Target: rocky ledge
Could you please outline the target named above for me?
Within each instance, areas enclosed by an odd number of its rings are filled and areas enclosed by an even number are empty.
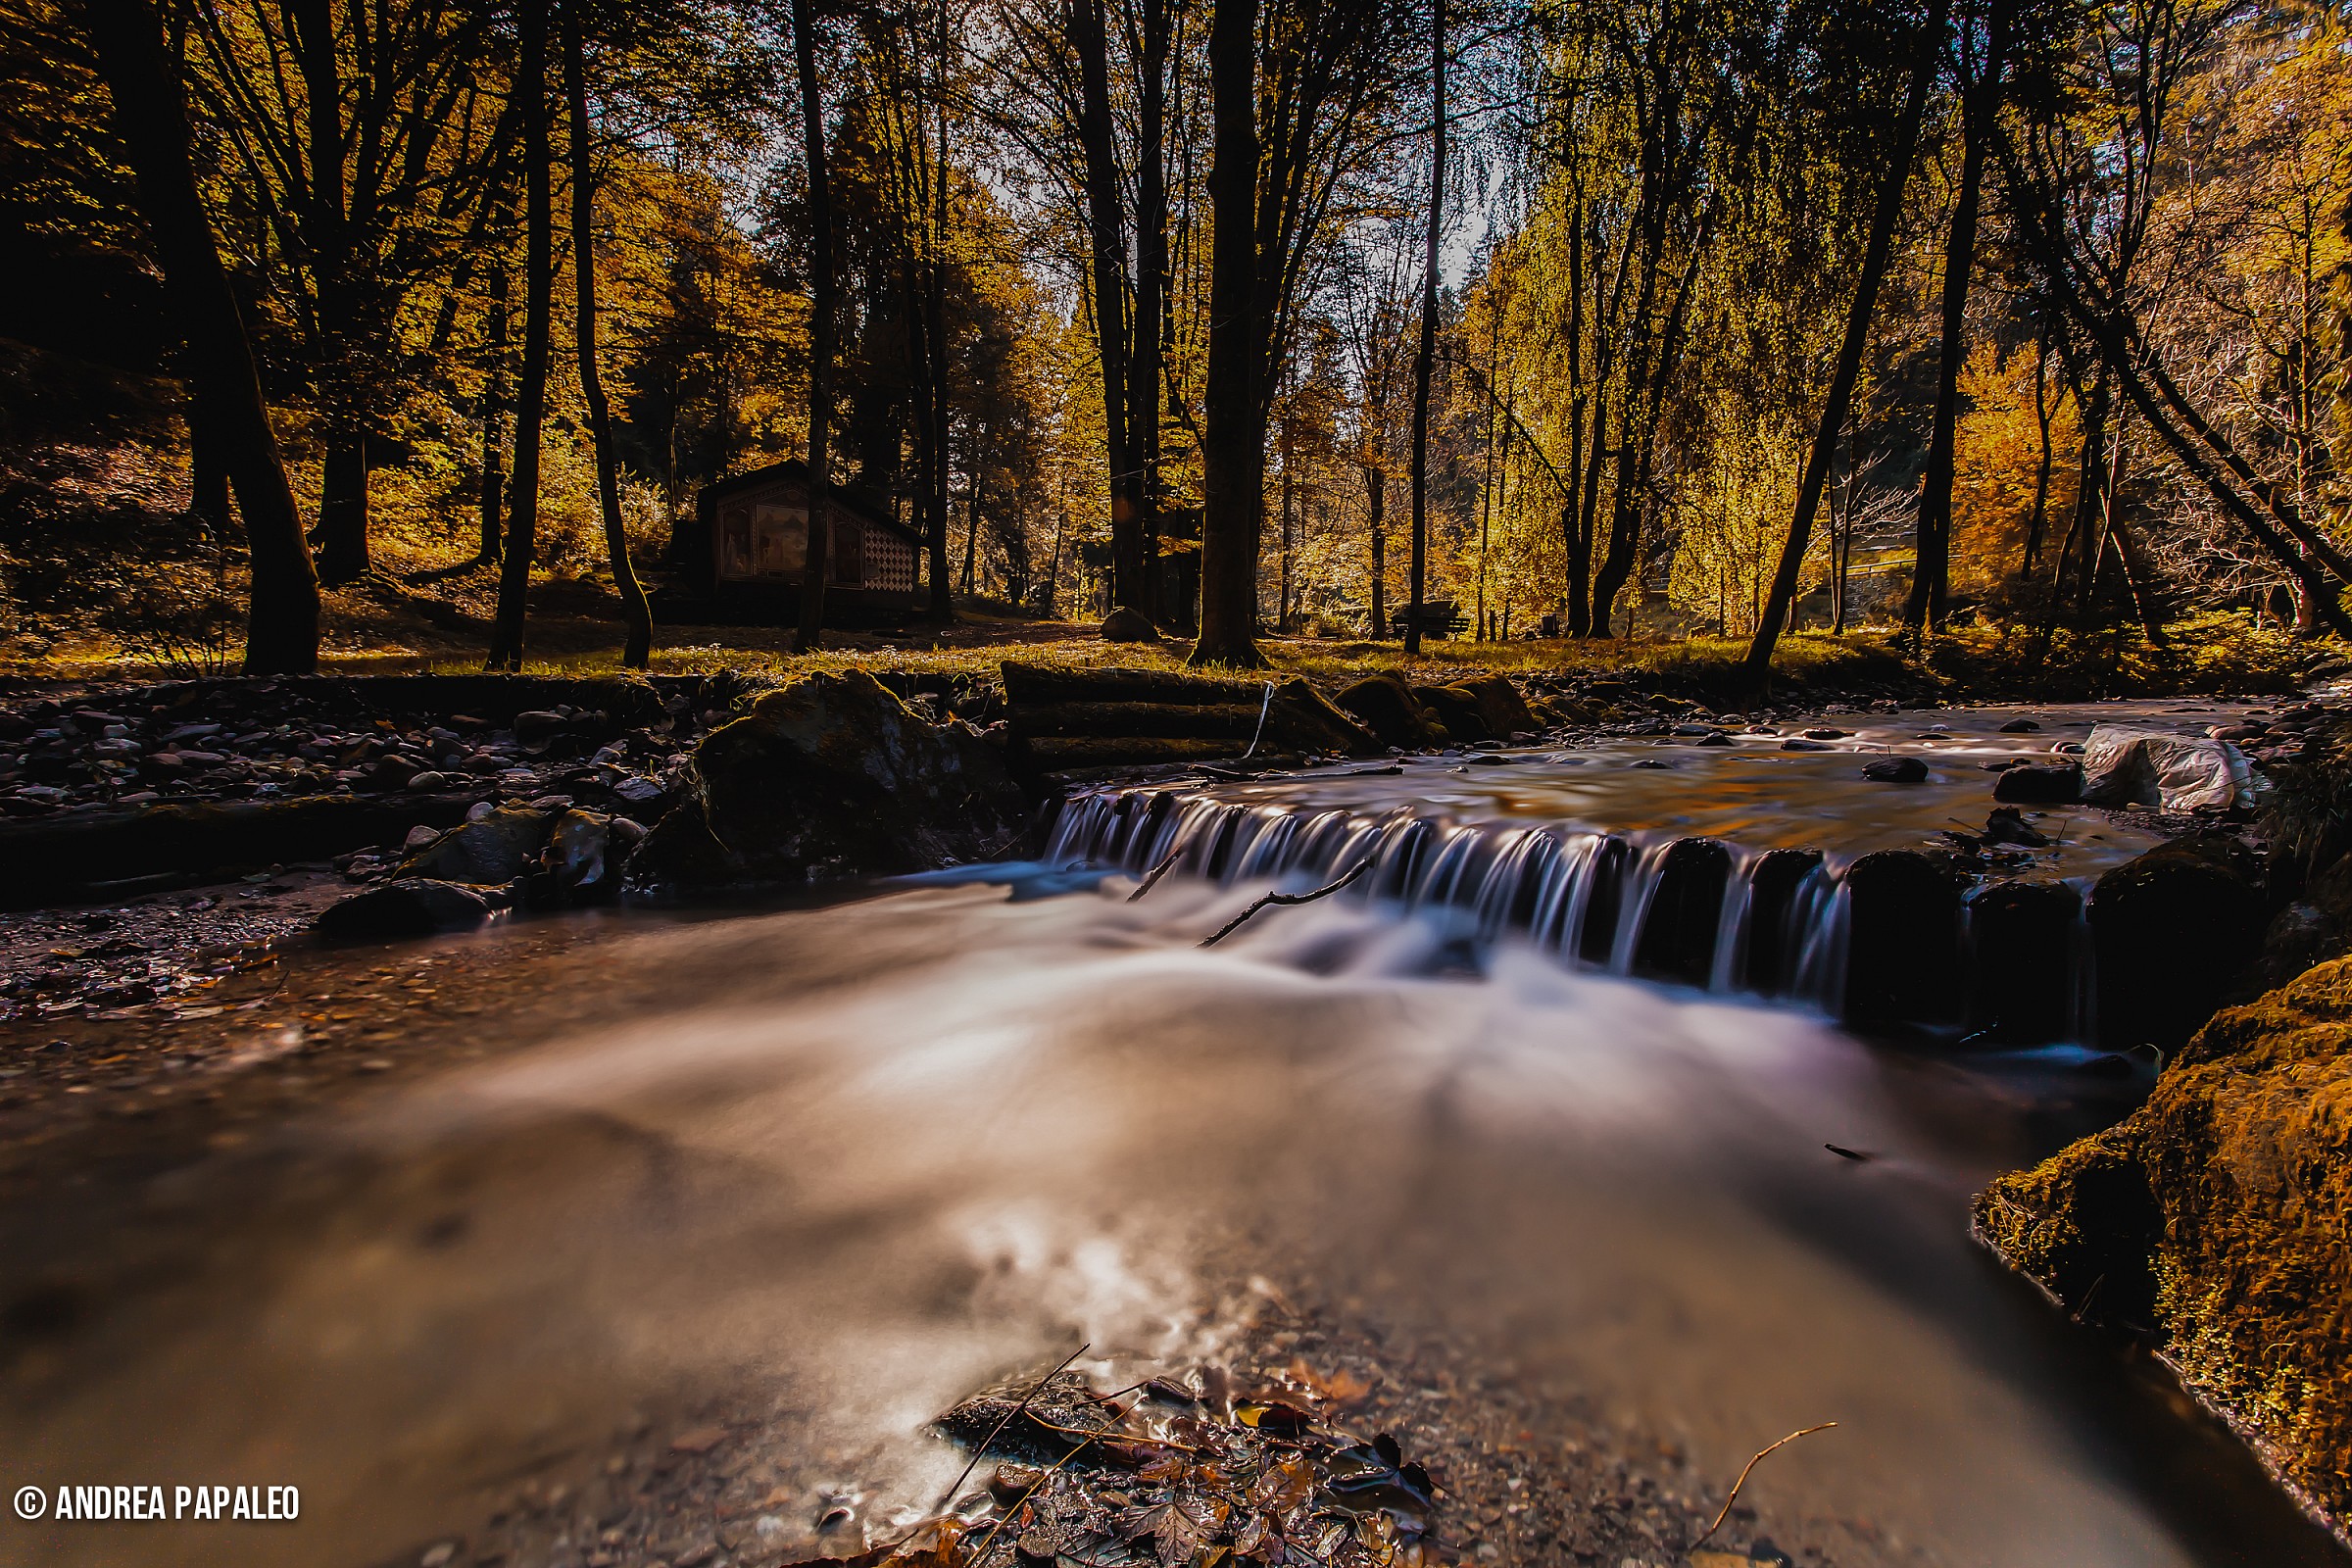
[[[2071,1146],[2034,1168],[1998,1178],[1976,1201],[1977,1234],[2079,1319],[2119,1329],[2156,1348],[2190,1390],[2231,1423],[2310,1510],[2352,1544],[2352,957],[2324,963],[2250,1004],[2218,1013],[2165,1067],[2148,1102],[2121,1124]]]

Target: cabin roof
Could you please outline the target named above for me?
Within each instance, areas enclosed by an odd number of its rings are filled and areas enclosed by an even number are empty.
[[[804,460],[791,459],[730,475],[705,484],[700,493],[704,505],[712,505],[736,493],[761,488],[780,481],[806,483],[809,471]],[[922,538],[864,494],[836,483],[830,492],[833,504],[851,512],[869,524],[894,532],[918,549]]]

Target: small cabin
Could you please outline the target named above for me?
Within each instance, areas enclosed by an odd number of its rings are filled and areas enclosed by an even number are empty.
[[[702,489],[691,527],[682,522],[672,540],[673,562],[688,583],[718,608],[749,617],[788,624],[798,615],[808,538],[808,467],[802,461],[792,460],[715,480]],[[828,623],[900,619],[914,608],[920,537],[869,499],[837,485],[829,493],[825,602]]]

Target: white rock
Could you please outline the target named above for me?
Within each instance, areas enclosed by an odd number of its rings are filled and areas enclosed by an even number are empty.
[[[2250,808],[2253,804],[2253,773],[2243,754],[2230,742],[2187,737],[2156,730],[2100,724],[2095,727],[2083,750],[2083,801],[2096,805],[2138,804],[2171,812]]]

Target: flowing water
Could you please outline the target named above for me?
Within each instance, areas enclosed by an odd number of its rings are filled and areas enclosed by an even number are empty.
[[[1399,805],[1451,818],[1716,832],[1746,850],[1932,832],[1887,794],[1828,794],[1771,757],[1731,757],[1703,808],[1664,791],[1604,814],[1599,754],[1583,761],[1244,787],[1167,808],[1150,845],[1112,841],[1113,802],[1076,809],[1057,863],[966,871],[831,906],[690,923],[641,916],[580,921],[576,952],[548,957],[564,1022],[513,1010],[482,1042],[500,1049],[299,1129],[253,1174],[157,1184],[148,1220],[187,1243],[81,1337],[11,1366],[0,1460],[11,1483],[232,1481],[303,1487],[302,1524],[229,1532],[172,1526],[0,1527],[0,1559],[24,1563],[372,1563],[466,1522],[478,1500],[545,1468],[595,1461],[597,1435],[717,1397],[779,1411],[808,1465],[852,1470],[877,1517],[932,1494],[957,1465],[919,1426],[986,1379],[1092,1342],[1105,1377],[1216,1358],[1238,1340],[1252,1275],[1314,1291],[1403,1346],[1435,1342],[1515,1389],[1563,1392],[1599,1431],[1682,1447],[1714,1497],[1753,1448],[1799,1425],[1840,1423],[1762,1467],[1748,1494],[1787,1548],[1835,1534],[1835,1562],[2028,1566],[2341,1563],[2226,1437],[2114,1349],[2069,1327],[1967,1240],[1967,1199],[1985,1176],[2123,1108],[2112,1080],[2074,1073],[2064,1053],[1971,1065],[1862,1045],[1804,1009],[1630,980],[1629,913],[1615,916],[1604,962],[1564,965],[1554,932],[1575,929],[1578,877],[1483,825],[1476,856],[1440,828],[1409,866],[1393,852],[1367,894],[1262,911],[1215,949],[1199,945],[1286,873],[1298,885],[1370,843],[1395,843]],[[1215,877],[1179,869],[1133,903],[1134,878],[1068,861],[1165,859],[1167,825],[1235,821]],[[495,981],[514,929],[411,951]],[[2133,847],[2121,832],[2070,840],[2082,874]],[[510,1568],[584,1561],[579,1545]],[[1642,823],[1671,798],[1690,820]]]

